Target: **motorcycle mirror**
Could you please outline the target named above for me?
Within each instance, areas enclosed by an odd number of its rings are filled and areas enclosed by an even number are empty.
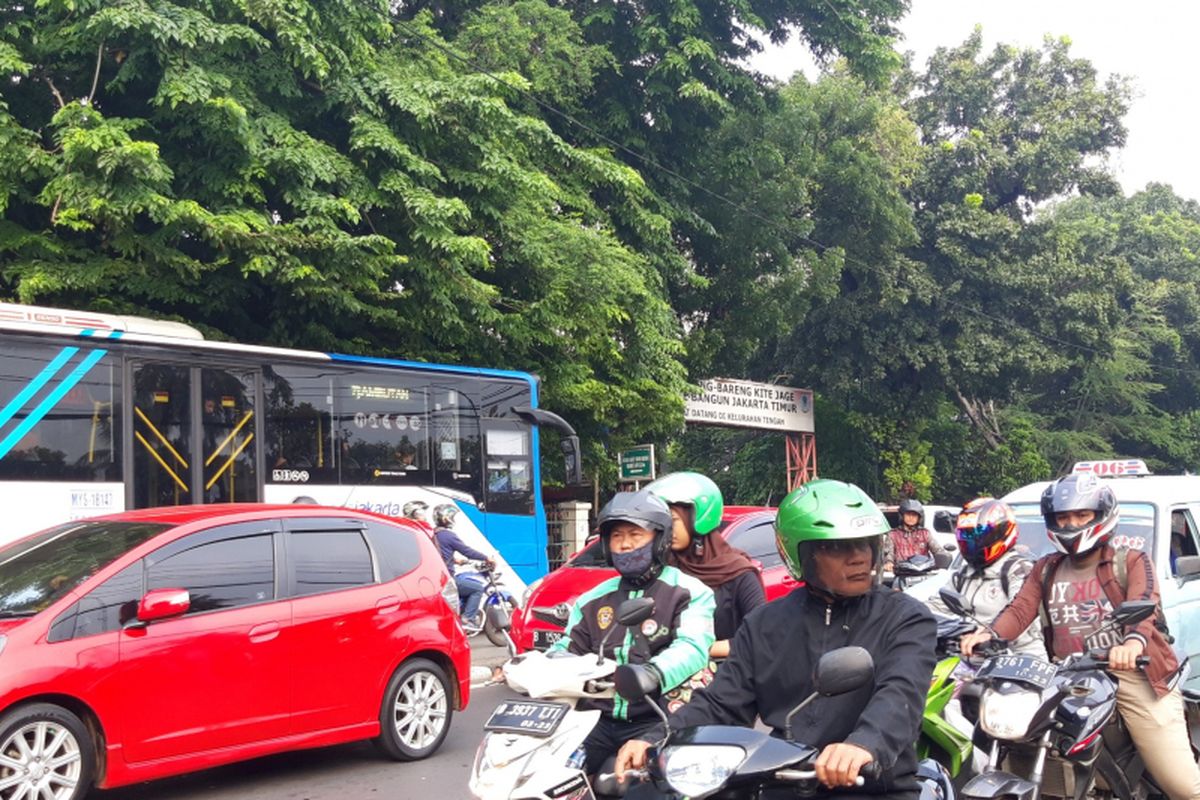
[[[944,586],[939,589],[939,597],[949,610],[955,614],[964,617],[970,617],[971,615],[967,609],[966,602],[962,595],[949,586]]]
[[[619,623],[626,627],[632,627],[638,625],[653,616],[656,605],[653,597],[641,597],[625,600],[618,606],[616,618]]]
[[[794,741],[791,723],[794,716],[820,695],[831,696],[845,693],[864,686],[873,679],[874,669],[873,660],[869,652],[863,648],[855,646],[849,646],[826,652],[819,661],[814,676],[815,691],[789,712],[785,719],[785,726],[788,741]]]
[[[625,628],[637,626],[652,616],[655,610],[655,601],[650,596],[625,600],[617,607],[616,621]],[[598,647],[597,654],[597,664],[602,664],[604,657],[605,647],[610,636],[619,626],[612,625],[605,633]]]
[[[862,647],[849,646],[836,649],[826,653],[819,660],[814,677],[814,686],[819,695],[832,696],[846,693],[865,686],[874,679],[874,664],[870,653]]]
[[[1155,613],[1157,608],[1157,603],[1149,600],[1137,600],[1133,601],[1127,600],[1119,605],[1112,615],[1113,622],[1118,625],[1125,626],[1135,625],[1147,619]]]

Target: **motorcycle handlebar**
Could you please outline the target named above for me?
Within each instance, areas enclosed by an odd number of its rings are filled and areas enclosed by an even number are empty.
[[[625,771],[625,783],[646,781],[650,779],[648,769],[630,769]],[[597,773],[597,783],[616,781],[615,773]]]
[[[797,770],[785,769],[776,771],[774,775],[777,780],[801,782],[810,781],[817,781],[816,770]],[[861,788],[865,783],[864,777],[861,773],[856,779],[854,785]],[[865,767],[860,772],[865,771]]]

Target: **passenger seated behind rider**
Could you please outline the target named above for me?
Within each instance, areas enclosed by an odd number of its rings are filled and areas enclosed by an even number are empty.
[[[448,571],[454,578],[463,608],[462,617],[469,622],[473,621],[478,613],[485,584],[476,573],[456,573],[454,558],[455,552],[468,558],[483,561],[491,565],[495,565],[495,558],[468,545],[451,529],[459,510],[455,505],[447,503],[436,506],[433,510],[434,526],[434,540]]]
[[[813,670],[824,653],[843,646],[862,646],[872,655],[876,667],[873,684],[838,697],[819,698],[791,720],[795,739],[821,749],[815,768],[817,779],[829,789],[854,786],[861,769],[873,761],[883,770],[879,781],[867,781],[860,794],[913,800],[918,797],[916,744],[935,656],[936,625],[925,606],[910,596],[880,587],[878,575],[888,523],[879,507],[857,486],[820,478],[788,494],[781,504],[776,519],[776,540],[781,555],[793,576],[808,583],[757,610],[745,619],[712,683],[694,694],[690,703],[670,716],[671,729],[710,724],[753,726],[759,717],[778,736],[787,736],[786,717],[801,700],[813,692]],[[664,734],[660,724],[622,746],[616,765],[617,774],[645,765],[647,748]]]
[[[636,493],[617,493],[599,513],[600,542],[606,561],[620,573],[580,596],[572,607],[563,637],[551,647],[549,653],[564,651],[579,655],[596,653],[601,641],[608,635],[603,655],[620,663],[642,664],[655,678],[662,693],[674,688],[707,666],[713,638],[714,595],[702,582],[665,563],[671,540],[672,516],[665,502],[644,489]],[[581,701],[580,708],[601,709],[602,715],[583,743],[586,773],[595,774],[622,743],[654,726],[659,718],[648,704],[659,700],[657,692],[647,700],[634,704],[608,699]],[[636,646],[627,647],[627,633],[614,618],[621,601],[638,596],[652,597],[655,601],[654,617],[640,624],[640,632],[648,639],[649,653]]]
[[[1075,653],[1106,648],[1111,672],[1118,679],[1117,708],[1143,761],[1158,784],[1172,800],[1200,797],[1200,771],[1192,755],[1180,688],[1175,685],[1180,666],[1169,642],[1152,617],[1118,634],[1118,642],[1106,626],[1111,611],[1126,599],[1159,601],[1153,565],[1146,553],[1135,549],[1116,549],[1108,544],[1119,521],[1119,507],[1112,489],[1092,473],[1072,474],[1050,484],[1041,497],[1041,510],[1050,540],[1058,551],[1038,559],[1020,591],[990,625],[1001,639],[1013,639],[1044,613],[1049,621],[1044,628],[1047,650],[1056,661]],[[991,638],[991,631],[981,630],[962,638],[961,649],[968,656],[978,644]],[[1117,559],[1124,559],[1125,587],[1117,578]],[[1150,662],[1143,672],[1135,662],[1138,656],[1149,655]]]
[[[992,498],[978,498],[965,505],[957,518],[956,537],[963,560],[950,576],[949,586],[962,596],[966,609],[975,619],[990,621],[1017,595],[1033,564],[1014,549],[1019,533],[1015,516],[1008,504]],[[1046,658],[1040,622],[1036,620],[1010,645],[1015,652]],[[928,603],[933,612],[944,615],[954,615],[935,593]]]
[[[667,555],[669,564],[702,581],[715,592],[714,634],[716,639],[709,653],[713,659],[722,659],[728,656],[730,642],[745,616],[766,602],[764,587],[756,565],[746,553],[727,542],[719,532],[724,503],[720,490],[711,479],[697,472],[677,472],[665,476],[647,485],[646,489],[668,503],[673,519],[671,548]]]

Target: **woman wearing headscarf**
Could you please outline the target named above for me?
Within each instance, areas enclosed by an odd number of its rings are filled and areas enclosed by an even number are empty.
[[[709,655],[716,660],[728,656],[730,642],[745,616],[767,601],[758,568],[746,553],[730,544],[716,531],[720,524],[724,508],[721,492],[712,480],[697,472],[676,472],[653,482],[645,488],[668,504],[673,517],[672,540],[668,562],[686,574],[696,577],[712,589],[717,597],[714,618],[715,640]]]

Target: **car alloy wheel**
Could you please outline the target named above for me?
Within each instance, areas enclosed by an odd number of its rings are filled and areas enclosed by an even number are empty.
[[[448,732],[452,713],[450,685],[444,670],[432,661],[418,658],[404,663],[393,676],[384,697],[381,712],[381,735],[377,741],[382,750],[392,758],[405,761],[420,759],[432,754],[440,745]]]
[[[36,704],[13,710],[0,721],[0,800],[15,798],[53,798],[57,800],[72,800],[83,797],[90,789],[93,761],[90,740],[85,728],[75,715],[57,706],[45,704]]]

